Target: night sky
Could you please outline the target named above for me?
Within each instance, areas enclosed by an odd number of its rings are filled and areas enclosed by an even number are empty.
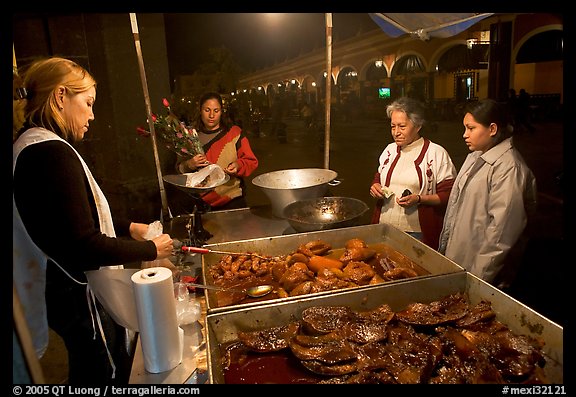
[[[208,49],[224,46],[231,50],[238,62],[247,72],[274,65],[274,64],[326,46],[326,36],[325,13],[279,13],[273,14],[257,13],[179,13],[177,14],[165,14],[166,38],[171,69],[174,74],[189,74],[195,70],[195,65],[204,62],[208,56]],[[334,46],[339,39],[349,38],[360,32],[364,32],[379,28],[366,13],[332,13]]]

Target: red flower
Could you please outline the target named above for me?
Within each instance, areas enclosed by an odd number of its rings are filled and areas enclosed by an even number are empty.
[[[145,137],[149,137],[151,133],[142,127],[137,127],[137,131],[138,135]]]
[[[189,276],[182,276],[181,278],[181,282],[186,283],[196,283],[198,278],[199,277]],[[188,286],[188,288],[189,292],[193,292],[195,291],[195,287],[193,286]]]
[[[151,118],[153,123],[156,136],[164,141],[166,147],[179,155],[193,156],[199,153],[204,153],[202,145],[199,140],[195,130],[189,131],[184,123],[179,120],[177,116],[173,114],[170,108],[170,104],[166,98],[162,99],[163,104],[167,109],[169,113],[165,116],[151,113]],[[138,134],[142,136],[151,136],[150,132],[139,126],[137,129]]]

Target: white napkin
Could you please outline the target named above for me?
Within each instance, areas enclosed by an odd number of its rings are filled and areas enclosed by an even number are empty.
[[[394,193],[390,188],[386,186],[382,186],[382,190],[384,195],[386,198],[390,198]]]

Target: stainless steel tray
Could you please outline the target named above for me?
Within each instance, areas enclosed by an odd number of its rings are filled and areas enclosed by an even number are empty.
[[[427,278],[436,275],[457,272],[466,272],[463,268],[411,236],[388,224],[375,224],[337,229],[262,238],[206,245],[205,248],[229,252],[254,252],[272,256],[287,254],[296,250],[298,246],[313,240],[320,239],[330,243],[334,249],[343,248],[348,240],[352,238],[359,238],[370,244],[385,243],[407,257],[426,270],[431,274],[420,276],[411,279]],[[301,297],[279,298],[227,306],[219,306],[215,292],[206,290],[207,313],[217,312],[253,306],[271,302],[295,300]],[[207,284],[213,284],[214,279],[210,276],[209,269],[223,257],[219,254],[204,254],[202,260],[202,271],[204,279]],[[316,296],[333,293],[334,290],[310,294]],[[389,281],[383,284],[395,283],[403,280]],[[364,285],[353,289],[369,287]]]
[[[321,296],[311,295],[300,297],[296,300],[278,302],[253,307],[248,310],[243,308],[218,313],[208,314],[206,321],[207,353],[209,376],[210,383],[224,383],[224,373],[220,363],[221,358],[220,345],[238,340],[237,334],[239,330],[244,331],[257,330],[286,324],[295,317],[300,319],[302,311],[307,307],[325,305],[345,305],[357,311],[367,311],[385,303],[389,304],[394,311],[403,310],[408,304],[416,302],[428,303],[458,292],[465,293],[472,305],[482,300],[489,300],[498,320],[508,326],[513,333],[541,338],[545,343],[543,350],[547,360],[545,372],[549,380],[553,383],[563,384],[563,328],[496,288],[469,273],[460,272],[421,279],[411,279],[391,284],[383,284],[343,291]]]

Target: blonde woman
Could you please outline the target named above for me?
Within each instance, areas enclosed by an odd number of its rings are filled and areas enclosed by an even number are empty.
[[[24,71],[22,92],[27,92],[15,110],[23,116],[24,124],[18,131],[13,147],[13,268],[14,280],[32,335],[38,356],[42,356],[48,343],[48,325],[62,337],[68,351],[69,383],[93,384],[115,382],[127,382],[129,374],[124,346],[124,329],[118,326],[98,302],[87,299],[85,271],[98,269],[103,266],[116,266],[135,261],[148,261],[167,258],[172,254],[173,242],[169,235],[163,234],[152,240],[143,239],[149,225],[117,219],[113,222],[107,200],[84,161],[73,145],[82,140],[94,118],[94,107],[96,99],[96,82],[87,70],[68,59],[55,57],[35,61]],[[97,313],[102,327],[101,337],[94,337],[99,334],[93,313]]]

